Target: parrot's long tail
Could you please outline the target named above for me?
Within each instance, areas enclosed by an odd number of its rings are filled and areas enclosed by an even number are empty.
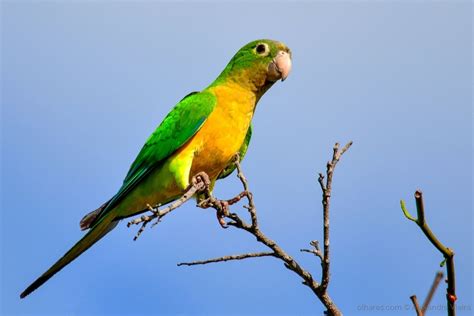
[[[30,294],[47,281],[55,274],[68,264],[71,262],[88,249],[109,232],[118,224],[118,220],[115,220],[110,213],[97,222],[84,237],[80,240],[61,258],[43,274],[23,291],[20,295],[20,298],[23,298]]]

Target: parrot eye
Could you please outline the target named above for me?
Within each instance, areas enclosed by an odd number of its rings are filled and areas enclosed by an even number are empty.
[[[256,53],[262,56],[267,56],[269,54],[270,50],[267,44],[265,43],[261,43],[257,45],[255,49]]]

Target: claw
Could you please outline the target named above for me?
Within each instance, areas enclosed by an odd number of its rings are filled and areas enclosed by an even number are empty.
[[[204,172],[198,172],[192,179],[192,185],[199,188],[199,192],[204,194],[204,198],[198,200],[197,206],[204,209],[212,207],[216,209],[216,214],[218,222],[222,228],[229,228],[225,220],[226,217],[229,216],[229,205],[233,204],[241,198],[239,198],[235,201],[231,201],[219,200],[215,199],[209,189],[211,182],[209,176]]]
[[[228,226],[225,220],[225,217],[229,215],[229,205],[227,201],[222,200],[218,200],[216,201],[219,206],[217,211],[216,214],[218,221],[222,228],[228,228]]]
[[[196,186],[197,185],[201,182],[204,184],[200,190],[200,191],[204,191],[209,188],[209,187],[211,183],[209,176],[204,172],[198,172],[192,179],[192,184]]]
[[[225,220],[224,221],[224,216],[223,216],[218,213],[216,214],[217,216],[218,221],[220,225],[223,229],[229,228],[228,227],[228,226]]]
[[[197,206],[201,208],[206,209],[210,207],[211,207],[211,200],[210,198],[206,198],[204,199],[203,199],[199,201],[198,200]]]

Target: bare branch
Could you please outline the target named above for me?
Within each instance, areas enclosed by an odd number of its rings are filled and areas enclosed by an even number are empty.
[[[237,176],[242,184],[244,191],[232,199],[226,200],[219,200],[213,197],[209,189],[204,189],[206,200],[198,206],[206,208],[210,207],[216,209],[218,215],[226,218],[231,221],[225,224],[231,226],[247,231],[255,237],[257,241],[263,244],[273,251],[264,256],[273,256],[283,261],[286,268],[294,272],[303,279],[303,284],[309,287],[325,306],[327,309],[327,315],[342,315],[337,307],[327,293],[327,286],[329,282],[329,204],[331,193],[332,179],[334,170],[340,158],[349,148],[353,144],[350,142],[339,151],[339,144],[334,145],[332,160],[327,164],[326,183],[324,183],[324,176],[320,173],[318,181],[323,191],[324,235],[324,255],[320,250],[318,241],[314,241],[310,243],[313,249],[301,249],[301,251],[312,253],[321,259],[321,263],[323,267],[323,272],[322,285],[315,281],[310,273],[304,269],[286,252],[274,241],[267,237],[259,228],[257,213],[252,194],[249,189],[248,181],[244,175],[240,165],[239,157],[237,154],[234,161],[237,171]],[[244,206],[249,212],[251,219],[251,224],[248,223],[235,213],[230,213],[228,209],[224,209],[246,197],[248,204]],[[191,262],[189,265],[202,264],[213,262],[220,262],[230,260],[234,260],[232,256],[228,256],[208,260]]]
[[[326,190],[326,187],[324,183],[324,175],[321,173],[319,173],[318,181],[320,184],[321,188],[323,192]]]
[[[226,261],[237,260],[241,260],[249,258],[266,257],[271,256],[275,257],[275,254],[272,252],[261,252],[259,253],[249,253],[238,255],[234,255],[224,256],[216,258],[211,259],[194,261],[190,262],[186,262],[178,263],[177,266],[185,266],[202,265],[210,263],[224,262]]]
[[[248,182],[243,173],[242,169],[240,165],[240,157],[238,153],[235,157],[234,162],[236,166],[237,171],[238,171],[237,175],[241,182],[244,188],[244,192],[248,193],[246,194],[248,201],[248,209],[251,216],[252,226],[254,227],[258,227],[258,222],[257,215],[252,193],[249,190]]]
[[[323,274],[321,285],[316,281],[309,272],[301,267],[298,262],[285,251],[274,241],[266,236],[259,227],[256,207],[248,183],[240,165],[240,158],[237,154],[234,160],[237,171],[237,176],[242,184],[244,190],[233,198],[226,200],[220,200],[211,195],[209,178],[205,173],[201,172],[193,178],[192,184],[181,198],[172,203],[161,211],[157,207],[147,209],[153,213],[130,221],[128,225],[143,223],[135,239],[139,236],[149,222],[156,218],[156,223],[164,216],[180,206],[197,193],[201,193],[204,198],[198,203],[198,207],[205,208],[212,208],[216,210],[219,222],[223,227],[232,226],[246,231],[254,236],[258,242],[264,245],[272,251],[268,252],[250,253],[238,255],[225,256],[211,259],[179,263],[178,266],[190,266],[221,262],[232,260],[241,260],[249,258],[266,257],[272,256],[283,261],[285,267],[302,278],[303,284],[311,289],[327,309],[326,315],[343,315],[327,293],[327,288],[329,281],[329,203],[331,194],[332,178],[335,167],[342,155],[348,150],[352,143],[351,141],[339,151],[339,144],[334,145],[332,160],[327,164],[326,183],[323,182],[325,178],[321,173],[318,180],[323,191],[324,245],[324,254],[321,250],[317,241],[311,241],[312,250],[304,249],[300,251],[312,253],[321,259]],[[240,201],[246,197],[247,203],[244,207],[250,215],[251,221],[249,224],[237,214],[229,212],[229,206]]]
[[[326,183],[324,183],[324,177],[320,172],[318,178],[322,191],[323,219],[323,237],[324,239],[323,246],[324,254],[319,258],[322,258],[322,270],[321,289],[325,292],[329,284],[330,276],[330,233],[329,220],[330,200],[332,188],[332,179],[335,168],[342,155],[349,149],[352,144],[352,140],[340,150],[337,142],[333,148],[333,153],[332,160],[327,163],[326,178]]]
[[[447,282],[448,286],[446,292],[448,316],[455,316],[456,313],[455,304],[457,298],[455,292],[455,278],[454,255],[454,250],[444,246],[437,238],[431,230],[426,221],[422,191],[418,190],[414,193],[417,210],[417,218],[415,219],[406,209],[404,201],[401,199],[401,205],[404,215],[410,220],[415,222],[420,228],[430,242],[443,254],[444,258],[441,267],[446,262],[447,276]]]
[[[442,271],[438,271],[436,274],[431,287],[429,291],[421,309],[423,315],[424,315],[429,306],[429,305],[436,290],[439,285],[440,281],[442,280],[444,275]]]
[[[423,314],[418,303],[416,295],[411,295],[413,296],[410,296],[411,301],[412,300],[417,316],[423,316]]]
[[[319,241],[315,240],[313,241],[311,241],[310,244],[313,248],[311,249],[300,249],[301,252],[306,252],[311,253],[320,258],[321,262],[321,264],[323,264],[324,258],[319,245]]]
[[[338,161],[342,155],[352,146],[353,142],[351,141],[345,145],[339,153],[338,158],[337,156]]]

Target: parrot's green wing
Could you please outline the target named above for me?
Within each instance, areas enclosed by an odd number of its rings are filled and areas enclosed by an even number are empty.
[[[104,216],[110,210],[146,176],[157,166],[187,142],[201,127],[213,110],[216,104],[216,97],[212,94],[208,92],[195,92],[188,95],[177,104],[148,139],[130,168],[118,193],[114,196],[101,213],[96,220]]]
[[[243,143],[239,150],[240,160],[241,161],[243,160],[246,154],[251,139],[252,133],[252,125],[250,125]],[[235,164],[232,162],[219,174],[218,179],[222,179],[225,178],[231,174],[236,168]]]

